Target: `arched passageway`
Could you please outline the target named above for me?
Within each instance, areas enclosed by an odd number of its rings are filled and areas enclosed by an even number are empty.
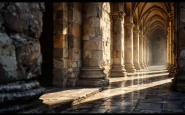
[[[149,57],[150,55],[149,60],[149,65],[166,65],[167,63],[166,64],[167,59],[166,54],[167,54],[166,49],[167,48],[166,43],[166,36],[164,32],[160,29],[159,29],[155,31],[150,35],[149,40],[150,38],[149,43],[149,47],[148,47],[150,51],[149,54],[150,52]]]
[[[109,88],[119,95],[125,91],[117,92],[122,88],[129,87],[132,92],[132,86],[138,88],[145,88],[149,85],[151,89],[156,91],[154,95],[162,92],[163,85],[159,93],[158,86],[154,88],[154,83],[146,84],[156,79],[155,84],[164,84],[172,79],[174,88],[180,91],[184,91],[185,87],[184,77],[185,73],[184,35],[184,29],[185,25],[184,16],[185,3],[163,2],[86,2],[88,3],[73,2],[69,3],[65,2],[56,2],[54,3],[34,3],[30,5],[19,3],[2,3],[0,6],[0,67],[1,84],[0,89],[2,93],[0,97],[3,107],[2,111],[15,111],[14,108],[18,110],[24,109],[28,105],[25,105],[26,101],[17,106],[17,102],[24,99],[31,101],[37,98],[44,93],[45,89],[41,86],[48,86],[57,87],[63,90],[67,87],[72,89],[78,87],[104,87]],[[147,75],[157,71],[157,75]],[[102,97],[107,94],[102,93]],[[7,105],[12,102],[12,106]],[[154,65],[164,65],[162,66],[153,66]],[[116,90],[118,86],[122,87]],[[149,93],[147,89],[145,93]],[[116,80],[120,81],[117,84]],[[160,75],[166,75],[163,77]],[[14,87],[9,87],[13,85]]]

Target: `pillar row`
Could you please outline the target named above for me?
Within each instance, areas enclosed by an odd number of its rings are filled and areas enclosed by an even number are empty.
[[[114,11],[116,12],[112,12],[111,15],[113,19],[113,62],[111,72],[111,77],[123,77],[127,75],[126,71],[124,67],[124,30],[123,26],[125,13],[120,11]]]

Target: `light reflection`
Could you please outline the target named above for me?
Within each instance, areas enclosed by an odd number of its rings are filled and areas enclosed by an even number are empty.
[[[129,76],[125,77],[115,78],[111,78],[108,80],[112,83],[113,82],[117,82],[121,80],[128,80],[141,79],[142,80],[144,78],[150,78],[160,76],[168,75],[170,73],[162,73],[158,74],[146,75],[143,74],[139,76],[138,74],[138,77],[135,77],[133,78]]]
[[[141,90],[156,86],[168,83],[170,83],[172,78],[168,78],[168,79],[163,80],[150,83],[144,84],[142,84],[131,86],[126,87],[118,88],[111,89],[100,92],[90,97],[83,100],[82,101],[81,103],[84,103],[92,101],[97,100],[104,98],[113,97],[111,96],[121,95],[122,93],[124,94],[139,90]]]

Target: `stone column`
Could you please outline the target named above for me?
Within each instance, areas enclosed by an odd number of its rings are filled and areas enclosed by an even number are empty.
[[[169,35],[170,36],[169,32],[169,28],[168,26],[167,33],[167,37],[166,35],[167,39],[166,37],[167,41],[167,63],[166,68],[168,69],[170,65],[170,58],[169,60],[170,56],[170,43],[169,45],[170,41],[169,37],[170,39]]]
[[[100,2],[87,2],[89,3],[84,3],[84,7],[83,32],[83,42],[82,58],[83,56],[82,61],[81,75],[78,77],[81,78],[77,81],[77,85],[90,86],[94,86],[92,87],[99,86],[104,86],[109,84],[109,80],[107,79],[106,78],[106,74],[104,73],[104,69],[102,66],[103,53],[102,46],[102,35],[100,23],[101,19],[102,3]]]
[[[169,41],[169,60],[168,71],[170,71],[171,66],[172,62],[171,64],[172,58],[171,52],[172,54],[171,49],[172,51],[171,42],[171,22],[170,20],[168,29],[169,33],[168,37]]]
[[[136,28],[134,28],[133,36],[134,40],[134,65],[137,70],[140,70],[141,69],[139,61],[140,56],[139,58],[139,49],[140,51],[139,46],[139,30]]]
[[[134,25],[131,20],[134,18],[132,16],[128,16],[126,15],[124,27],[125,27],[125,67],[128,73],[129,72],[136,72],[136,70],[133,63],[133,29]]]
[[[41,71],[42,58],[40,42],[39,40],[42,35],[43,28],[43,12],[45,11],[45,7],[44,3],[39,3],[35,2],[30,4],[28,3],[12,3],[10,4],[5,2],[1,2],[2,7],[0,7],[0,12],[4,14],[1,15],[0,22],[3,23],[1,27],[3,31],[0,32],[0,107],[0,113],[15,113],[13,114],[20,113],[47,113],[49,108],[41,102],[43,101],[38,98],[45,93],[45,88],[41,87],[39,82],[37,81],[39,77],[42,74]],[[45,39],[52,39],[52,36],[47,36],[49,37]],[[12,30],[10,31],[5,31],[3,30]]]
[[[148,67],[146,65],[146,38],[147,40],[146,35],[144,35],[143,42],[143,62],[144,68]]]
[[[146,67],[150,66],[148,64],[148,56],[149,54],[148,49],[149,51],[148,44],[148,37],[146,40]]]
[[[113,63],[111,73],[111,75],[109,76],[114,77],[123,77],[127,75],[126,71],[124,67],[124,30],[123,26],[125,13],[120,11],[115,12],[111,13],[111,15],[113,19]]]
[[[174,13],[172,10],[170,14],[171,14],[171,65],[170,72],[170,76],[174,76],[176,68],[175,61],[175,55],[174,54],[175,52],[173,51],[175,51],[174,47],[175,49],[174,44],[175,44],[174,41]]]
[[[140,61],[140,65],[143,70],[145,68],[143,62],[143,35],[141,31],[140,30],[139,39],[139,50],[140,48],[139,52],[140,51],[139,56],[140,58],[139,57]]]

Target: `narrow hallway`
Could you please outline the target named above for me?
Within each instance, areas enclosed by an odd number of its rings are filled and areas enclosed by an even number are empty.
[[[110,78],[110,85],[104,90],[81,101],[79,105],[74,106],[63,111],[60,112],[63,113],[160,113],[183,112],[183,105],[185,101],[185,94],[177,92],[171,90],[171,78],[167,77],[168,73],[164,66],[151,66],[141,71],[139,71],[134,74],[128,74],[128,77],[118,78]]]

